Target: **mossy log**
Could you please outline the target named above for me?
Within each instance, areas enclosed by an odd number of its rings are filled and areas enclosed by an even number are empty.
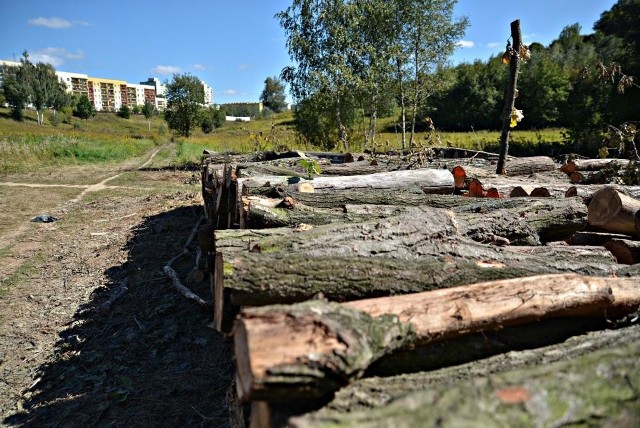
[[[299,428],[324,427],[413,427],[436,426],[448,427],[469,426],[579,426],[583,425],[606,426],[636,426],[640,418],[640,399],[636,380],[640,378],[640,327],[636,325],[618,330],[599,331],[570,338],[566,342],[535,349],[513,352],[462,365],[408,375],[379,378],[373,377],[359,380],[339,391],[333,400],[320,410],[290,419],[282,418],[282,425]]]
[[[520,325],[547,318],[582,316],[599,316],[634,312],[640,303],[639,278],[596,278],[567,274],[540,276],[482,283],[409,295],[363,300],[339,304],[317,300],[291,305],[276,305],[243,310],[234,326],[234,343],[239,397],[246,400],[284,401],[299,397],[303,390],[306,397],[320,397],[361,376],[372,363],[398,349],[439,341],[505,326]]]
[[[347,224],[339,223],[316,227],[287,238],[265,240],[263,248],[269,251],[318,250],[328,247],[343,252],[340,248],[357,246],[372,253],[388,252],[398,250],[414,254],[421,242],[436,237],[467,236],[477,241],[517,245],[539,245],[545,242],[565,239],[586,225],[587,208],[580,198],[555,199],[551,198],[517,198],[513,199],[480,199],[475,202],[449,210],[421,206],[417,207],[375,206],[356,205],[346,207],[347,215],[364,215],[376,212],[375,216],[388,218],[373,219],[362,223]]]
[[[538,250],[528,247],[518,251],[512,251],[518,247],[510,247],[496,251],[491,247],[459,238],[452,253],[445,251],[444,247],[435,242],[431,252],[439,255],[423,255],[418,259],[393,259],[388,257],[310,256],[304,253],[280,254],[263,254],[253,253],[237,254],[233,262],[232,274],[225,284],[233,304],[239,306],[259,306],[271,304],[300,302],[321,294],[327,299],[340,302],[375,297],[405,294],[452,287],[479,282],[565,272],[605,277],[614,274],[619,267],[610,252],[601,247],[594,248],[542,247]]]

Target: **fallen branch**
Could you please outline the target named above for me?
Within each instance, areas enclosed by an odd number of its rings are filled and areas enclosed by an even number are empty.
[[[115,302],[122,297],[128,292],[128,279],[126,278],[120,282],[119,287],[109,298],[109,299],[100,305],[99,312],[103,314],[107,313]]]
[[[212,303],[204,300],[190,290],[189,288],[182,284],[176,272],[167,264],[163,269],[163,271],[172,281],[175,288],[184,296],[189,299],[194,301],[199,304],[203,306],[210,306]]]

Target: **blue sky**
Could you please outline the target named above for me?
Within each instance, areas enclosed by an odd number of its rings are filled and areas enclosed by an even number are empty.
[[[99,1],[89,0],[9,0],[4,2],[0,16],[0,59],[11,60],[19,58],[24,50],[29,51],[33,62],[51,62],[57,70],[82,73],[97,77],[119,79],[135,84],[151,76],[169,81],[173,73],[191,73],[213,86],[215,103],[257,101],[268,76],[278,76],[283,67],[290,65],[284,33],[273,15],[290,5],[291,0],[246,0],[237,2],[214,0]],[[467,15],[471,24],[451,61],[455,63],[486,58],[503,50],[510,32],[509,23],[519,18],[525,43],[536,41],[546,45],[558,36],[563,27],[578,22],[584,34],[589,33],[602,12],[611,8],[616,0],[459,0],[455,10],[455,16]]]

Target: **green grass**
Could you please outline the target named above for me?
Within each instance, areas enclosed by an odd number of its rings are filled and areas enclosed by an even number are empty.
[[[37,166],[80,164],[115,162],[142,155],[156,145],[157,135],[140,133],[140,123],[121,123],[125,120],[110,114],[99,114],[95,121],[89,120],[85,128],[76,128],[71,125],[61,124],[55,127],[49,124],[39,125],[35,122],[35,113],[27,111],[24,122],[17,122],[7,117],[8,113],[2,114],[4,109],[0,109],[0,174],[24,172]]]
[[[9,118],[9,110],[0,108],[0,174],[27,171],[35,165],[60,165],[114,162],[138,156],[150,150],[153,146],[171,142],[175,143],[175,152],[162,150],[154,160],[154,165],[178,167],[189,165],[199,165],[203,150],[226,151],[241,153],[265,150],[323,150],[304,143],[295,130],[293,112],[277,113],[273,119],[261,119],[248,122],[228,122],[207,135],[197,128],[189,138],[174,137],[160,117],[152,118],[151,127],[142,115],[134,115],[128,120],[111,113],[100,113],[85,122],[72,117],[55,127],[48,121],[43,125],[38,125],[33,111],[25,111],[25,120],[19,123]],[[415,134],[415,141],[419,147],[449,146],[498,152],[500,132],[496,131],[458,132],[454,133],[435,131]],[[511,131],[509,154],[519,156],[542,154],[554,155],[562,151],[562,129],[551,129],[539,131],[516,130]],[[388,132],[397,120],[397,116],[380,119],[376,136],[376,151],[401,149],[401,133]],[[363,125],[358,125],[350,134],[350,150],[356,152],[364,150]]]

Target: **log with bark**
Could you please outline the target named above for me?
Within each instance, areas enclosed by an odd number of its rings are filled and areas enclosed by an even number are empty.
[[[588,223],[591,225],[608,232],[640,236],[640,200],[627,196],[610,187],[606,187],[593,194],[588,210]]]
[[[640,263],[640,241],[635,241],[623,239],[609,239],[602,245],[613,254],[619,263],[624,264],[632,265]]]
[[[573,234],[567,241],[568,244],[574,246],[602,246],[606,242],[613,239],[631,240],[633,238],[629,235],[617,234],[604,232],[584,231],[580,231]]]
[[[344,427],[415,426],[542,426],[582,425],[588,420],[599,426],[635,426],[640,406],[637,383],[633,379],[640,379],[640,327],[633,326],[622,329],[595,332],[569,339],[565,342],[536,349],[509,353],[462,365],[408,375],[381,378],[373,377],[360,380],[340,390],[332,401],[320,410],[290,419],[285,415],[292,413],[283,407],[285,417],[275,424],[299,428],[338,426]]]
[[[272,185],[291,186],[292,191],[300,182],[310,182],[316,190],[320,190],[339,189],[337,190],[352,189],[398,189],[419,186],[425,193],[448,194],[453,193],[454,187],[453,176],[449,170],[424,168],[412,170],[384,172],[362,175],[345,176],[317,177],[312,180],[297,178],[277,176],[270,176],[246,178],[241,180],[243,184],[259,187],[268,183]]]
[[[374,254],[397,252],[399,257],[409,254],[419,255],[421,244],[435,237],[466,236],[481,242],[490,242],[498,244],[532,245],[565,239],[586,225],[587,208],[580,198],[557,199],[549,198],[517,198],[513,199],[479,199],[473,204],[466,204],[451,211],[437,208],[425,207],[398,207],[394,206],[380,207],[362,205],[346,207],[347,213],[376,212],[378,217],[389,217],[360,223],[323,225],[288,237],[263,240],[262,247],[271,251],[307,251],[314,253],[327,249],[343,254]]]
[[[416,294],[363,300],[339,304],[317,300],[291,305],[276,305],[243,310],[234,327],[234,345],[236,360],[238,395],[245,400],[284,401],[299,398],[302,390],[305,397],[318,397],[334,391],[351,380],[360,377],[371,364],[395,350],[514,325],[521,325],[542,319],[579,316],[623,316],[636,310],[640,302],[639,278],[596,278],[567,274],[540,276],[489,282]]]
[[[561,166],[560,170],[568,174],[578,171],[598,171],[604,169],[604,168],[619,167],[623,168],[627,166],[630,161],[627,159],[575,159],[577,160],[570,161]]]
[[[289,190],[282,187],[270,186],[268,187],[252,187],[248,189],[248,195],[258,195],[283,199],[288,196],[300,204],[310,207],[331,209],[343,208],[347,205],[386,205],[409,206],[427,206],[439,208],[453,208],[461,205],[477,203],[475,201],[455,195],[446,195],[426,194],[418,187],[411,187],[390,191],[386,189],[335,190],[325,191],[320,191],[312,193]]]
[[[486,281],[555,273],[568,272],[607,277],[615,273],[620,267],[609,251],[601,247],[538,247],[542,250],[515,247],[492,252],[478,244],[460,238],[450,245],[452,252],[445,252],[446,244],[435,244],[432,249],[433,255],[424,255],[417,259],[394,259],[386,257],[310,256],[304,253],[282,254],[237,254],[230,269],[233,273],[225,282],[232,303],[237,306],[260,306],[272,304],[301,302],[320,294],[332,301],[340,302],[375,297],[405,294],[452,287]]]
[[[506,161],[505,167],[507,176],[526,175],[530,175],[536,173],[556,170],[557,167],[553,159],[547,156],[534,156],[530,157],[510,158]]]

